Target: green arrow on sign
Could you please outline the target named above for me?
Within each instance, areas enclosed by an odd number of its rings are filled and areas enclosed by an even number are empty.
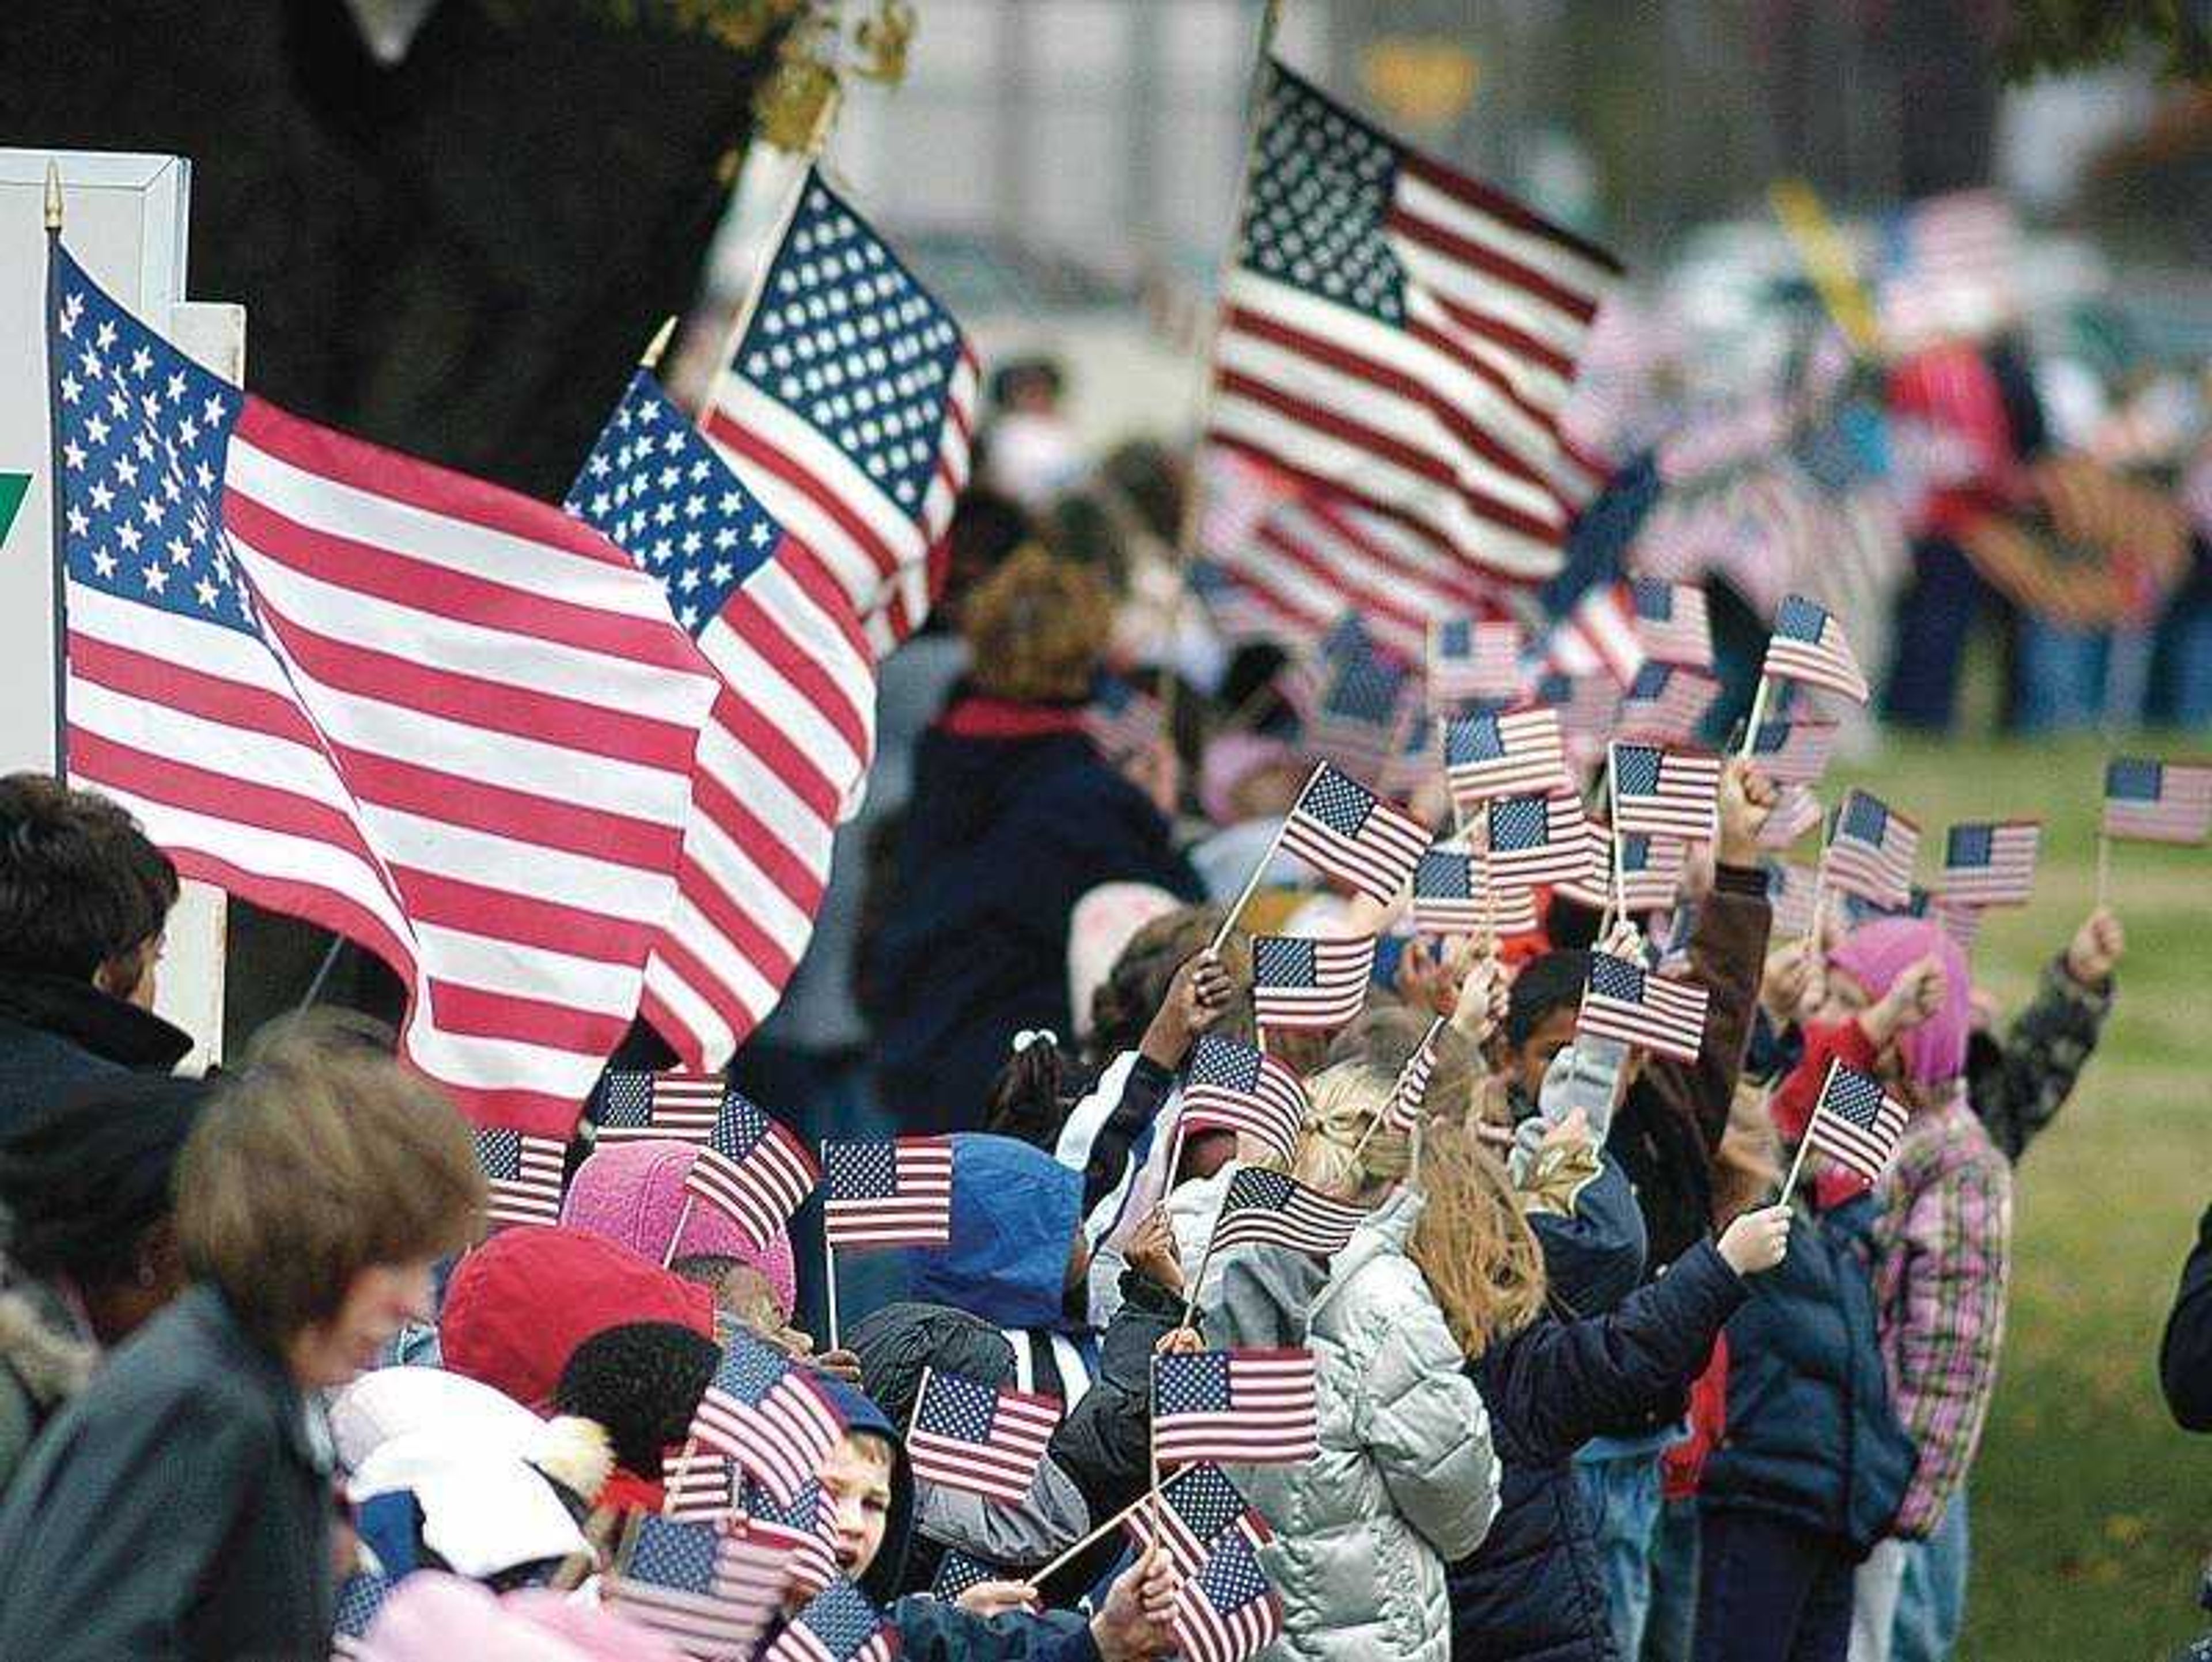
[[[29,475],[0,472],[0,542],[3,542],[26,496],[29,481]]]

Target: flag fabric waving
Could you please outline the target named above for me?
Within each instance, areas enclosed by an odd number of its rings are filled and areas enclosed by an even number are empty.
[[[1613,826],[1616,831],[1648,833],[1692,840],[1710,838],[1713,833],[1722,761],[1711,754],[1641,744],[1617,743],[1612,746]]]
[[[1149,752],[1164,735],[1165,712],[1159,700],[1116,677],[1102,677],[1081,716],[1084,730],[1107,759],[1116,762]]]
[[[1893,909],[1904,906],[1911,896],[1911,874],[1919,837],[1917,825],[1869,793],[1853,788],[1836,814],[1822,860],[1825,881],[1840,892],[1858,897],[1879,906]]]
[[[762,1662],[890,1662],[900,1654],[900,1632],[851,1581],[839,1580],[815,1597],[790,1620],[763,1653]]]
[[[2102,830],[2105,836],[2120,839],[2200,845],[2212,831],[2212,764],[2166,762],[2141,758],[2115,758],[2106,763]]]
[[[1153,1356],[1152,1433],[1156,1456],[1163,1465],[1207,1460],[1240,1464],[1295,1464],[1318,1453],[1316,1378],[1314,1354],[1303,1348],[1222,1349]]]
[[[1203,1568],[1214,1546],[1226,1533],[1239,1531],[1257,1545],[1272,1539],[1272,1531],[1262,1517],[1216,1463],[1199,1462],[1186,1465],[1164,1479],[1158,1488],[1159,1507],[1133,1507],[1122,1523],[1139,1556],[1151,1546],[1157,1520],[1161,1549],[1182,1576],[1194,1575]]]
[[[1514,796],[1492,799],[1488,804],[1489,874],[1492,882],[1524,887],[1571,881],[1587,875],[1590,869],[1590,849],[1579,801],[1561,791],[1547,796]]]
[[[1507,715],[1485,713],[1450,719],[1446,725],[1444,747],[1445,776],[1455,804],[1464,814],[1474,815],[1484,801],[1497,796],[1528,795],[1571,789],[1559,711],[1546,706]]]
[[[1364,1002],[1376,953],[1376,939],[1370,935],[1348,940],[1327,940],[1263,934],[1252,937],[1254,1008],[1257,1024],[1262,1027],[1331,1029],[1352,1020]]]
[[[1807,1133],[1814,1149],[1839,1162],[1870,1184],[1879,1179],[1908,1120],[1905,1109],[1886,1093],[1878,1080],[1838,1060],[1832,1062]]]
[[[1553,479],[1565,463],[1556,421],[1601,295],[1620,269],[1613,259],[1496,192],[1403,147],[1279,64],[1269,64],[1234,266],[1226,281],[1217,343],[1211,441],[1251,454],[1304,481],[1334,486],[1433,544],[1514,581],[1540,581],[1556,569],[1569,515]]]
[[[2042,825],[2038,820],[1959,824],[1949,827],[1946,834],[1945,855],[1937,888],[1943,900],[1953,905],[1975,908],[2026,905],[2030,900],[2039,855]]]
[[[1678,898],[1686,864],[1686,844],[1676,838],[1635,831],[1620,832],[1618,854],[1622,903],[1631,914],[1671,908]]]
[[[752,1543],[784,1557],[790,1586],[804,1597],[811,1598],[837,1579],[834,1505],[817,1481],[809,1480],[787,1505],[757,1482],[744,1482],[738,1497],[744,1534]]]
[[[689,1446],[678,1452],[663,1454],[662,1463],[663,1516],[684,1522],[720,1523],[738,1512],[738,1474],[727,1455]]]
[[[1428,830],[1325,761],[1317,764],[1291,812],[1283,831],[1281,845],[1325,874],[1338,878],[1381,903],[1395,898],[1431,840]]]
[[[820,1461],[844,1430],[844,1418],[808,1369],[793,1363],[769,1346],[740,1331],[731,1334],[722,1358],[696,1409],[690,1434],[705,1447],[728,1454],[783,1504],[791,1504],[816,1475]]]
[[[1435,1066],[1435,1041],[1444,1023],[1443,1017],[1433,1018],[1420,1043],[1401,1067],[1383,1113],[1382,1124],[1395,1132],[1410,1135],[1422,1118],[1429,1081]]]
[[[604,533],[665,589],[667,607],[720,676],[720,690],[701,740],[680,879],[682,898],[648,965],[643,1014],[693,1067],[718,1069],[774,1007],[806,947],[824,893],[835,826],[858,807],[873,752],[875,686],[873,657],[852,603],[821,557],[788,535],[746,483],[683,416],[648,372],[637,371],[597,441],[568,497],[568,511]]]
[[[1443,935],[1478,934],[1486,924],[1498,935],[1526,933],[1538,928],[1533,893],[1528,887],[1489,884],[1483,855],[1447,846],[1425,854],[1415,869],[1410,914],[1414,928],[1423,934]]]
[[[951,1604],[970,1587],[989,1581],[1021,1579],[1018,1574],[1006,1568],[983,1561],[956,1548],[948,1548],[939,1561],[930,1587],[930,1595],[943,1603]]]
[[[1756,840],[1760,849],[1778,851],[1790,849],[1808,832],[1816,829],[1822,822],[1825,810],[1820,799],[1806,784],[1785,783],[1778,785],[1776,801]]]
[[[1433,709],[1451,710],[1467,701],[1507,702],[1516,698],[1522,684],[1522,630],[1511,619],[1481,621],[1458,617],[1431,624],[1427,639],[1427,695]]]
[[[1280,1172],[1248,1166],[1234,1173],[1211,1233],[1211,1251],[1220,1251],[1241,1244],[1276,1245],[1326,1257],[1342,1249],[1367,1215],[1358,1208],[1326,1196]]]
[[[1306,726],[1307,749],[1346,769],[1372,774],[1389,758],[1398,733],[1408,683],[1407,673],[1369,648],[1340,656]]]
[[[1656,578],[1640,577],[1631,580],[1632,597],[1636,627],[1648,656],[1657,662],[1710,671],[1714,663],[1706,595],[1695,585],[1670,583]]]
[[[1770,867],[1767,876],[1767,890],[1772,913],[1771,937],[1777,942],[1808,934],[1814,923],[1817,875],[1812,868],[1779,861]]]
[[[1178,1590],[1172,1622],[1178,1653],[1190,1662],[1239,1662],[1273,1644],[1283,1630],[1281,1603],[1261,1568],[1253,1543],[1243,1531],[1231,1530],[1218,1539],[1203,1568]]]
[[[1302,1084],[1288,1067],[1255,1047],[1218,1033],[1201,1034],[1192,1048],[1182,1089],[1181,1123],[1185,1131],[1221,1128],[1253,1136],[1287,1160],[1294,1154],[1308,1101]]]
[[[477,1123],[562,1138],[637,1009],[648,958],[675,905],[698,734],[716,689],[713,673],[669,616],[659,589],[602,537],[549,506],[297,419],[205,371],[125,312],[56,246],[48,320],[66,576],[68,759],[72,776],[128,807],[186,876],[336,931],[382,959],[408,990],[402,1051]]]
[[[1586,765],[1604,757],[1623,702],[1622,686],[1607,674],[1571,675],[1564,672],[1547,672],[1535,680],[1535,702],[1558,711],[1567,755],[1578,764]]]
[[[1777,611],[1762,673],[1832,691],[1862,705],[1867,703],[1871,692],[1839,624],[1825,608],[1799,595],[1786,595]]]
[[[1061,1417],[1062,1403],[1057,1397],[1011,1389],[999,1389],[925,1366],[906,1445],[915,1476],[1010,1506],[1025,1500],[1040,1463]]]
[[[1821,779],[1832,754],[1838,729],[1835,722],[1809,718],[1765,719],[1750,736],[1750,759],[1778,785],[1813,785]]]
[[[685,1192],[716,1208],[742,1227],[763,1248],[781,1236],[790,1219],[814,1187],[820,1173],[817,1161],[794,1132],[772,1118],[739,1093],[726,1092],[708,1145],[696,1156],[685,1176]]]
[[[710,1525],[648,1515],[639,1518],[628,1557],[604,1576],[605,1596],[611,1608],[694,1655],[745,1655],[764,1631],[783,1589],[781,1576],[767,1576],[748,1563],[739,1535]]]
[[[879,648],[888,649],[921,625],[942,576],[938,551],[968,472],[978,377],[977,361],[957,326],[865,220],[812,170],[762,280],[761,300],[711,390],[701,424],[775,520],[821,556]]]
[[[1702,984],[1667,980],[1628,961],[1605,953],[1593,953],[1577,1031],[1639,1046],[1683,1062],[1695,1062],[1701,1050],[1709,993]]]
[[[821,1148],[824,1234],[830,1245],[842,1249],[945,1245],[950,1239],[953,1148],[948,1136],[923,1136],[884,1141],[825,1142]]]
[[[602,1078],[596,1099],[597,1148],[648,1140],[674,1140],[704,1144],[712,1135],[728,1085],[722,1075],[687,1070],[656,1071],[610,1068]]]
[[[520,1224],[557,1224],[564,1192],[566,1144],[562,1139],[537,1136],[505,1128],[483,1128],[474,1135],[479,1163],[488,1180],[488,1221],[493,1227]]]
[[[1620,703],[1616,721],[1621,737],[1667,745],[1680,745],[1693,738],[1723,690],[1717,679],[1699,669],[1655,661],[1645,663]]]

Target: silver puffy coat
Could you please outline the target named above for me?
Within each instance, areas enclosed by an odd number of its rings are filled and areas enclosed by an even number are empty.
[[[1242,1250],[1228,1258],[1217,1301],[1208,1301],[1205,1332],[1215,1346],[1308,1345],[1317,1355],[1320,1455],[1302,1465],[1234,1468],[1233,1476],[1275,1531],[1261,1559],[1285,1604],[1285,1637],[1265,1655],[1273,1662],[1445,1661],[1451,1640],[1443,1565],[1474,1551],[1498,1510],[1498,1474],[1486,1409],[1421,1273],[1407,1254],[1422,1197],[1402,1189],[1374,1214],[1326,1269],[1306,1256],[1273,1246]]]

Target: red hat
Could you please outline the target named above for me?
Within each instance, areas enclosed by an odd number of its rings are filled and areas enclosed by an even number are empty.
[[[568,1227],[520,1226],[502,1229],[463,1260],[452,1277],[439,1326],[444,1367],[489,1385],[542,1413],[549,1411],[561,1375],[576,1348],[611,1327],[641,1322],[676,1322],[714,1338],[712,1290],[684,1280],[600,1237]]]

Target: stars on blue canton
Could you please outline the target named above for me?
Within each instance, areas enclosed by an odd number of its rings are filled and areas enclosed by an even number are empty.
[[[1227,1615],[1267,1596],[1271,1586],[1249,1542],[1240,1534],[1229,1534],[1219,1540],[1196,1579],[1200,1589],[1215,1610]]]
[[[1254,942],[1255,977],[1262,984],[1279,987],[1312,984],[1315,974],[1314,941],[1307,939],[1265,935]]]
[[[1256,1086],[1261,1070],[1261,1052],[1219,1035],[1202,1035],[1193,1053],[1188,1082],[1249,1093]]]
[[[1472,624],[1467,618],[1458,618],[1447,621],[1438,627],[1438,651],[1440,655],[1450,659],[1462,659],[1471,655],[1473,648]]]
[[[962,342],[957,325],[863,220],[825,186],[813,180],[770,270],[761,304],[737,351],[737,367],[745,380],[802,417],[844,454],[910,517],[919,514],[937,464]]]
[[[998,1403],[995,1391],[961,1376],[932,1372],[929,1391],[922,1406],[921,1428],[933,1434],[979,1443],[988,1440]]]
[[[1831,1112],[1843,1117],[1862,1130],[1871,1129],[1881,1114],[1884,1097],[1877,1081],[1862,1074],[1838,1069],[1823,1105]]]
[[[244,402],[240,391],[185,357],[120,307],[62,253],[50,330],[51,370],[59,421],[65,557],[75,581],[118,597],[253,633],[242,577],[231,557],[222,523],[221,496],[228,438]]]
[[[769,1121],[763,1110],[736,1090],[726,1090],[708,1144],[716,1152],[732,1160],[742,1160],[756,1148],[769,1131]]]
[[[1325,767],[1306,793],[1301,807],[1304,813],[1339,835],[1354,837],[1375,805],[1375,799],[1370,793],[1333,767]]]
[[[649,1515],[643,1517],[626,1574],[629,1580],[692,1592],[705,1593],[713,1589],[723,1537],[712,1526]]]
[[[895,1144],[887,1141],[824,1143],[822,1154],[826,1199],[842,1201],[888,1197],[896,1193],[896,1159]]]
[[[1271,74],[1240,241],[1238,263],[1255,272],[1395,326],[1404,321],[1404,273],[1387,240],[1386,227],[1400,155],[1396,146],[1302,82],[1276,68]]]
[[[1493,799],[1490,805],[1491,847],[1497,849],[1522,849],[1542,847],[1549,842],[1549,806],[1542,797],[1522,797]]]
[[[647,374],[640,371],[603,430],[564,503],[568,511],[605,534],[663,584],[679,624],[695,636],[719,612],[729,596],[776,549],[781,528]]]
[[[1465,764],[1501,758],[1506,753],[1497,717],[1492,713],[1453,719],[1447,730],[1446,746],[1447,765]]]
[[[1778,610],[1773,628],[1774,634],[1810,642],[1818,642],[1829,617],[1823,608],[1801,596],[1790,595],[1785,598]]]
[[[1675,666],[1647,660],[1638,669],[1627,697],[1632,700],[1656,701],[1665,693],[1672,680]]]
[[[1652,840],[1650,833],[1621,833],[1620,839],[1621,861],[1625,873],[1632,873],[1645,870],[1651,864]]]
[[[1946,863],[1952,866],[1987,866],[1992,860],[1994,827],[1984,825],[1966,825],[1952,827],[1948,834]]]
[[[2130,758],[2112,758],[2106,766],[2106,796],[2125,801],[2157,801],[2162,792],[2162,764],[2157,761]]]
[[[1163,1485],[1163,1495],[1182,1519],[1187,1530],[1199,1543],[1211,1544],[1243,1515],[1247,1504],[1230,1478],[1218,1466],[1209,1462],[1190,1466]]]
[[[1878,845],[1883,841],[1887,827],[1888,814],[1886,807],[1877,799],[1862,792],[1853,792],[1839,812],[1836,834]]]
[[[849,1582],[840,1581],[823,1592],[802,1609],[793,1621],[809,1629],[819,1641],[832,1662],[845,1662],[868,1644],[882,1629],[883,1620],[875,1605]]]
[[[1285,1174],[1258,1167],[1241,1168],[1234,1176],[1225,1205],[1229,1209],[1259,1209],[1282,1210],[1296,1194],[1294,1182]]]
[[[1625,960],[1609,954],[1599,953],[1592,956],[1589,979],[1589,989],[1601,996],[1632,1003],[1641,1003],[1644,995],[1644,977],[1641,971]]]
[[[1230,1357],[1222,1352],[1205,1352],[1195,1355],[1163,1355],[1157,1359],[1155,1414],[1166,1415],[1227,1411],[1231,1405],[1230,1389]]]
[[[1322,704],[1326,715],[1334,719],[1379,726],[1388,725],[1395,717],[1406,678],[1403,671],[1375,655],[1364,654],[1344,663]]]
[[[363,1570],[348,1576],[338,1591],[334,1606],[334,1627],[337,1633],[356,1640],[366,1635],[393,1585],[389,1578]]]
[[[969,1588],[986,1581],[1008,1578],[1011,1573],[956,1549],[949,1549],[941,1558],[931,1586],[932,1595],[942,1602],[951,1603]]]
[[[600,1126],[643,1129],[651,1125],[653,1090],[650,1075],[638,1070],[611,1070],[605,1077],[597,1122]]]
[[[810,1481],[797,1492],[788,1506],[778,1501],[765,1486],[753,1480],[744,1481],[740,1507],[746,1517],[795,1531],[810,1531],[819,1530],[831,1508],[817,1481]]]
[[[1414,893],[1419,898],[1431,899],[1473,899],[1471,863],[1466,855],[1448,849],[1433,849],[1423,854],[1414,874]]]
[[[480,1166],[488,1180],[516,1182],[520,1178],[522,1134],[512,1128],[483,1128],[476,1132],[477,1150]]]
[[[1617,745],[1613,752],[1617,788],[1622,794],[1649,795],[1657,793],[1662,764],[1662,751],[1651,746]]]
[[[1661,580],[1640,577],[1632,580],[1632,586],[1634,608],[1637,617],[1651,621],[1666,621],[1672,618],[1674,599],[1672,584]]]
[[[733,1334],[714,1379],[715,1389],[748,1405],[759,1403],[783,1380],[789,1366],[777,1352],[741,1333]]]

